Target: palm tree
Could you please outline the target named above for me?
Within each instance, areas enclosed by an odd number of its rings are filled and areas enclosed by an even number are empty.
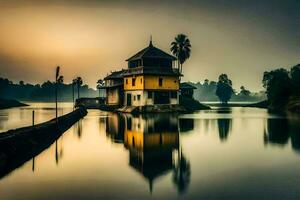
[[[60,68],[58,65],[56,68],[55,84],[55,97],[56,113],[56,123],[58,119],[58,84],[64,83],[63,82],[63,76],[60,76]]]
[[[77,77],[76,80],[77,88],[78,100],[80,97],[80,88],[83,83],[83,81],[81,77]]]
[[[171,44],[171,49],[172,54],[176,56],[178,61],[178,69],[181,74],[182,72],[182,66],[185,61],[190,57],[191,51],[191,46],[190,41],[186,35],[182,34],[178,34],[175,38],[175,42],[174,40]]]
[[[100,78],[97,82],[97,88],[99,91],[99,99],[100,97],[100,89],[102,89],[104,85],[104,81],[101,79]]]
[[[77,79],[73,79],[72,82],[72,93],[73,105],[73,109],[75,105],[74,106],[75,100],[75,86],[77,83],[76,84]]]

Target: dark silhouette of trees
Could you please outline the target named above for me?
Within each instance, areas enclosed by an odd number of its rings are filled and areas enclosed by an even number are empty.
[[[175,42],[174,40],[171,44],[171,50],[172,54],[176,56],[178,60],[178,69],[181,74],[182,72],[182,66],[185,61],[190,57],[191,51],[191,46],[190,41],[186,35],[182,34],[178,34],[175,38]]]
[[[76,79],[73,79],[72,82],[72,94],[73,108],[75,105],[75,91]]]
[[[217,84],[216,94],[221,102],[223,103],[221,104],[227,104],[231,97],[234,91],[233,90],[232,86],[232,82],[228,77],[226,74],[222,74],[219,76],[219,80]]]
[[[99,79],[97,82],[97,88],[99,92],[99,99],[100,97],[100,92],[104,85],[104,80],[103,79]]]
[[[293,86],[293,88],[295,92],[295,93],[300,94],[300,64],[297,65],[291,68],[291,73],[290,71],[291,78],[291,82]]]
[[[270,108],[274,109],[275,110],[279,110],[285,106],[288,101],[289,96],[291,95],[292,87],[291,80],[289,76],[289,72],[285,69],[281,68],[268,72],[264,72],[263,81],[263,85],[266,89],[267,96]]]
[[[55,98],[55,85],[56,85],[55,81],[51,82],[47,81],[41,84],[33,84],[27,83],[19,84],[20,82],[16,83],[4,78],[0,78],[0,98],[7,99],[13,99],[21,101],[42,101],[53,102]],[[59,83],[59,96],[58,101],[68,101],[72,102],[72,95],[73,89],[72,91],[73,83]],[[80,95],[86,97],[98,97],[98,92],[86,85],[81,87],[80,91]],[[76,91],[75,88],[76,87],[74,84],[74,92]]]
[[[199,82],[195,83],[189,82],[187,82],[198,89],[194,89],[194,97],[196,100],[203,101],[215,101],[213,102],[219,101],[218,97],[216,96],[217,82],[208,80],[209,79],[205,79],[203,83]],[[256,92],[252,92],[243,87],[243,89],[249,91],[243,94],[242,90],[238,93],[232,93],[231,99],[229,100],[234,101],[238,101],[257,102],[261,101],[266,100],[266,98],[265,91]],[[249,92],[250,92],[249,95],[245,94]]]
[[[80,98],[80,88],[83,83],[83,81],[81,77],[77,77],[76,80],[77,87],[77,91],[78,99]]]
[[[60,76],[60,67],[58,66],[56,67],[56,71],[55,86],[55,97],[56,113],[56,121],[58,118],[58,90],[59,84],[62,84],[63,82],[63,76]]]
[[[286,109],[287,104],[291,101],[299,101],[300,95],[300,64],[296,64],[298,65],[293,66],[290,71],[289,71],[285,69],[281,68],[268,72],[264,72],[263,81],[263,85],[266,89],[266,92],[268,100],[269,108],[274,109],[272,110],[280,111]]]
[[[241,95],[249,97],[247,96],[250,96],[251,92],[248,90],[243,86],[241,86],[240,89],[241,90],[240,93]]]

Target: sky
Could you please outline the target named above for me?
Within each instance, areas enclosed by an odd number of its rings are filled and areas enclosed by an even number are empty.
[[[37,83],[54,79],[55,66],[59,65],[66,82],[70,82],[75,76],[81,76],[88,85],[95,88],[97,80],[104,77],[112,71],[127,67],[126,59],[147,46],[152,35],[154,45],[170,54],[170,44],[178,33],[185,33],[189,38],[192,45],[192,51],[190,59],[184,63],[183,70],[184,75],[183,81],[203,82],[205,79],[216,80],[221,73],[227,73],[233,83],[233,87],[238,89],[242,85],[253,91],[263,90],[261,82],[264,71],[270,70],[281,67],[288,68],[300,63],[300,0],[172,0],[154,0],[150,1],[142,0],[107,0],[103,1],[97,0],[84,1],[78,0],[67,1],[49,0],[38,1],[12,0],[0,0],[0,77],[6,77],[16,82],[22,80],[26,82]]]

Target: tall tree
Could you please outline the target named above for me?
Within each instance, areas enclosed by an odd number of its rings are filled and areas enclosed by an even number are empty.
[[[76,80],[77,82],[77,79],[73,79],[72,82],[72,93],[73,107],[74,109],[75,103],[75,85],[77,84]]]
[[[289,72],[285,69],[281,68],[268,72],[264,72],[263,81],[263,85],[266,89],[266,92],[269,104],[271,108],[272,109],[277,110],[281,110],[287,103],[290,96],[293,91],[292,90],[292,86],[291,79],[289,75]]]
[[[103,79],[99,79],[97,82],[97,88],[99,92],[99,99],[100,97],[100,90],[103,88],[104,84],[104,80]]]
[[[178,69],[181,74],[182,72],[182,66],[184,62],[188,59],[189,59],[191,52],[191,46],[190,41],[186,35],[182,34],[178,34],[175,38],[175,42],[174,40],[171,44],[171,50],[172,54],[176,56],[177,57],[178,65]]]
[[[295,93],[299,95],[300,91],[300,64],[298,64],[292,67],[290,72],[291,76],[291,81],[293,86],[294,92]]]
[[[58,84],[64,83],[63,82],[63,76],[60,76],[60,68],[58,65],[56,68],[55,83],[55,103],[56,107],[55,105],[56,109],[56,121],[57,123],[58,115]]]
[[[222,74],[219,76],[219,80],[217,84],[216,94],[221,102],[223,103],[221,104],[227,104],[231,97],[233,93],[232,82],[228,77],[226,74]]]
[[[81,77],[77,77],[76,80],[77,88],[78,100],[80,97],[80,88],[83,83],[83,81]]]
[[[244,96],[248,96],[246,97],[250,96],[251,92],[248,90],[243,86],[241,86],[240,89],[240,94]]]

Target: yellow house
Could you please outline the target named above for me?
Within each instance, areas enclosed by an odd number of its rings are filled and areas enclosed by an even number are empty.
[[[126,60],[128,63],[128,68],[123,75],[124,87],[124,106],[136,106],[159,105],[179,105],[178,97],[179,83],[179,78],[180,74],[177,69],[173,69],[173,64],[176,59],[175,57],[153,46],[152,42],[151,40],[149,46],[138,52],[138,53]]]

